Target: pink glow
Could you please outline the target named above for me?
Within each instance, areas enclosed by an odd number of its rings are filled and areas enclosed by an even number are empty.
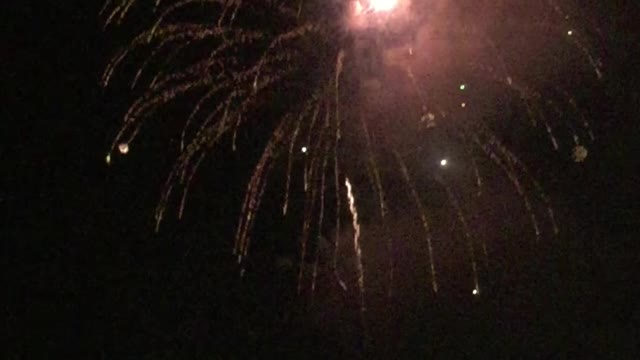
[[[371,7],[374,11],[378,12],[389,11],[396,7],[397,3],[398,5],[398,0],[371,0]]]

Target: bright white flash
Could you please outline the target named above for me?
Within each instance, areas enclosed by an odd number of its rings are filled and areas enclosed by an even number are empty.
[[[301,149],[302,154],[303,153],[306,153],[308,150],[309,149],[305,146],[304,145]]]
[[[446,166],[448,162],[447,159],[443,159],[440,161],[440,165],[443,167]]]
[[[391,10],[397,5],[398,1],[399,0],[371,0],[370,2],[372,10],[375,11],[387,11]]]
[[[479,293],[478,289],[474,289],[472,292],[473,295],[478,295]]]

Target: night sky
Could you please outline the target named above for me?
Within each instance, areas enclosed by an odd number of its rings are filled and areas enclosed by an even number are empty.
[[[183,221],[176,221],[173,211],[156,235],[153,213],[164,180],[176,156],[161,130],[145,133],[137,142],[146,144],[132,156],[118,158],[117,166],[107,167],[104,158],[132,95],[99,87],[99,78],[123,31],[103,31],[98,14],[102,2],[66,0],[47,4],[28,0],[3,11],[2,102],[0,109],[0,158],[5,166],[0,187],[1,233],[3,244],[5,359],[22,359],[74,357],[108,359],[222,359],[275,357],[294,358],[411,358],[429,356],[440,358],[634,358],[639,355],[640,321],[637,292],[640,169],[637,125],[640,118],[639,35],[632,29],[640,15],[633,1],[619,1],[594,7],[610,35],[605,61],[608,77],[597,91],[599,101],[591,106],[598,137],[582,167],[572,167],[550,191],[566,210],[568,235],[560,244],[544,246],[511,270],[513,278],[497,284],[492,295],[477,300],[456,295],[439,299],[410,297],[393,311],[394,323],[362,350],[356,298],[342,298],[340,315],[315,312],[295,295],[295,277],[273,270],[277,255],[290,252],[280,239],[289,235],[283,226],[273,230],[248,265],[248,275],[241,279],[230,248],[251,163],[238,153],[214,155],[197,175]],[[261,226],[280,215],[267,213]]]

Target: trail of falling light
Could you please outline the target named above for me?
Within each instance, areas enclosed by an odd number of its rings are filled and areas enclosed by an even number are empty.
[[[538,243],[540,236],[540,232],[537,220],[528,196],[522,187],[519,179],[513,168],[505,163],[491,148],[488,144],[481,141],[476,134],[472,134],[472,139],[478,146],[507,176],[520,196],[525,206],[525,208],[530,217],[531,222],[535,233],[535,242]]]
[[[386,215],[387,209],[384,190],[382,186],[381,181],[378,164],[373,152],[370,135],[364,114],[361,113],[361,120],[365,137],[367,150],[369,157],[369,161],[372,169],[374,180],[374,184],[378,197],[380,215],[383,227],[386,229]],[[387,233],[385,233],[387,244],[387,250],[389,258],[388,281],[387,296],[391,298],[393,286],[395,261],[393,253],[393,244],[392,237]]]
[[[320,244],[322,240],[322,231],[324,218],[325,196],[325,181],[326,169],[328,161],[328,154],[323,150],[323,158],[321,174],[320,207],[318,218],[318,230],[314,262],[312,278],[311,290],[312,304],[315,296],[316,280],[317,276],[319,259],[320,249]]]
[[[520,159],[511,151],[504,146],[495,136],[488,134],[490,140],[503,156],[511,165],[511,166],[519,168],[521,172],[525,175],[534,186],[547,208],[548,216],[553,228],[554,234],[556,236],[558,235],[559,231],[557,224],[555,220],[554,211],[548,196],[540,184],[530,173],[528,169]]]
[[[587,132],[592,142],[595,141],[595,136],[590,126],[589,122],[582,111],[579,110],[576,103],[575,98],[568,93],[565,89],[561,89],[561,93],[566,97],[567,101],[573,110],[579,117],[582,121],[583,126]]]
[[[261,74],[262,67],[268,57],[267,56],[272,49],[286,41],[294,40],[298,38],[302,37],[306,35],[310,32],[317,31],[318,29],[316,26],[308,24],[304,24],[299,26],[292,30],[277,36],[271,42],[268,48],[264,51],[262,56],[258,62],[257,67],[256,74],[254,80],[254,88],[256,88],[258,83],[259,78]]]
[[[198,3],[202,5],[206,1],[200,0],[182,0],[184,1],[179,1],[165,8],[157,17],[157,19],[153,25],[150,29],[149,36],[149,40],[152,38],[155,32],[165,19],[166,18],[177,10],[191,4],[196,4]]]
[[[241,263],[243,259],[247,254],[250,242],[249,232],[253,225],[255,214],[260,204],[266,184],[266,174],[268,174],[272,166],[271,160],[274,155],[275,149],[280,143],[284,137],[286,129],[289,124],[289,116],[285,116],[273,133],[267,145],[266,146],[260,159],[254,170],[252,177],[248,185],[241,213],[241,219],[237,229],[234,249],[234,253],[238,258],[238,263]]]
[[[136,86],[142,74],[146,69],[151,62],[156,56],[164,47],[169,41],[166,40],[162,41],[155,47],[138,68],[134,77],[131,83],[130,88],[133,90]],[[182,49],[182,46],[178,46],[178,51]],[[152,82],[153,85],[156,82]]]
[[[446,182],[447,181],[440,181],[447,193],[450,202],[453,206],[459,220],[462,225],[464,236],[467,241],[467,245],[471,264],[475,291],[478,292],[480,291],[479,285],[478,276],[477,266],[474,246],[466,219],[458,202],[457,199]],[[485,259],[488,259],[486,247],[483,242],[483,248]]]
[[[306,206],[309,202],[308,197],[305,203],[305,215],[301,248],[301,257],[300,270],[298,280],[298,294],[301,294],[304,268],[304,259],[306,256],[306,247],[308,240],[312,214],[318,197],[318,186],[316,176],[319,166],[319,158],[322,157],[324,166],[324,161],[326,154],[321,151],[314,151],[311,156],[311,161],[309,166],[308,177],[304,180],[312,183],[310,207]],[[318,141],[314,144],[313,148],[320,149],[324,136],[325,132],[329,126],[330,114],[329,104],[327,102],[325,110],[325,122],[324,126],[317,137]],[[311,280],[313,281],[312,287],[315,288],[315,274]],[[325,188],[320,189],[322,199],[324,199],[323,192]],[[308,189],[305,185],[305,192],[309,193]],[[324,211],[323,204],[321,204],[322,212]],[[322,167],[320,171],[324,171],[325,167]],[[324,178],[324,173],[322,173],[320,177]],[[314,274],[316,269],[314,260]],[[321,228],[317,229],[320,233]],[[321,183],[324,187],[324,182]]]
[[[336,222],[333,261],[333,268],[336,279],[343,290],[347,290],[346,284],[342,279],[339,273],[337,264],[339,251],[341,231],[341,208],[340,185],[340,174],[339,161],[338,157],[341,134],[340,102],[339,100],[340,94],[339,90],[340,78],[343,68],[343,62],[345,54],[344,50],[340,50],[336,62],[336,67],[334,84],[335,88],[335,130],[333,156],[334,154],[334,183],[335,191],[336,213]]]
[[[297,291],[298,295],[300,295],[302,291],[303,278],[305,266],[306,248],[308,240],[309,233],[312,214],[317,196],[317,185],[315,181],[311,183],[312,185],[311,191],[306,191],[305,207],[303,225],[301,241],[300,256],[299,270],[298,274]]]
[[[193,108],[184,125],[181,132],[180,149],[184,152],[186,135],[192,121],[199,112],[204,102],[206,101],[218,91],[223,88],[218,86],[213,86],[205,95],[200,98]],[[211,119],[215,117],[220,110],[224,107],[225,109],[224,114],[227,115],[229,108],[231,99],[227,99],[227,101],[219,103],[215,110],[207,117]],[[207,122],[205,121],[203,125],[206,127]],[[223,115],[223,120],[225,117]]]
[[[310,146],[311,138],[315,124],[317,120],[321,105],[322,104],[318,104],[312,118],[309,126],[308,131],[306,142],[304,146]],[[308,162],[309,157],[305,157],[303,174],[304,186],[305,191],[308,189],[310,166],[309,160]]]
[[[299,131],[301,122],[302,122],[302,117],[296,122],[296,126],[290,141],[288,153],[287,176],[285,187],[285,196],[283,204],[283,215],[287,214],[289,198],[289,192],[291,181],[291,175],[293,163],[293,151]]]
[[[542,119],[545,126],[546,131],[551,141],[555,151],[559,150],[559,145],[557,140],[553,133],[552,129],[543,112],[539,107],[537,107],[539,116]]]
[[[561,120],[564,115],[564,114],[556,104],[555,102],[551,100],[547,100],[547,105],[554,111],[556,116]],[[562,124],[566,126],[569,128],[573,138],[576,145],[579,143],[579,140],[576,128],[574,126],[571,122],[568,121]]]
[[[477,163],[477,160],[470,146],[466,145],[464,147],[468,156],[471,160],[471,164],[473,168],[476,181],[476,189],[477,187],[476,197],[478,197],[482,195],[483,180]]]
[[[416,189],[412,181],[405,163],[399,153],[394,149],[394,154],[403,175],[405,182],[407,185],[413,198],[420,215],[427,242],[431,279],[431,283],[434,293],[438,292],[437,276],[436,275],[430,229],[424,208]]]
[[[505,83],[510,88],[519,93],[524,103],[529,118],[533,126],[537,126],[538,118],[543,122],[549,139],[555,150],[559,150],[559,144],[547,119],[540,105],[532,104],[531,99],[543,102],[542,95],[538,92],[521,85],[513,78],[507,74],[506,67],[500,53],[496,51],[497,57],[501,60],[504,70],[505,78],[496,75],[494,70],[482,65],[473,64],[478,68],[485,71],[486,73],[491,74],[493,79],[501,83]],[[561,92],[565,94],[567,101],[579,115],[583,122],[583,126],[587,130],[592,142],[595,138],[587,120],[577,108],[575,100],[566,93],[566,91],[561,89]],[[554,103],[547,99],[547,104]],[[556,112],[560,111],[555,107]],[[575,130],[572,129],[575,135]],[[533,110],[534,106],[536,111]]]
[[[411,81],[413,87],[420,100],[422,108],[422,114],[423,118],[428,112],[429,114],[428,108],[426,104],[426,100],[423,92],[420,88],[418,84],[417,80],[414,74],[410,65],[406,65],[406,70],[407,74]],[[412,51],[410,48],[410,53],[412,56]]]
[[[480,197],[482,194],[482,186],[483,184],[478,165],[475,157],[472,150],[468,144],[465,148],[469,157],[471,158],[471,162],[474,169],[476,180],[476,184],[477,190],[476,197]],[[481,237],[481,244],[483,252],[485,265],[487,269],[489,262],[488,257],[488,253],[486,241],[485,237]],[[465,143],[469,143],[463,133],[461,137]],[[460,215],[463,215],[461,211],[460,210]],[[442,184],[446,186],[446,184]]]
[[[207,153],[203,152],[193,166],[187,179],[184,185],[183,194],[181,199],[180,204],[178,215],[178,219],[182,219],[183,214],[188,193],[193,179],[196,172],[202,161]]]
[[[161,222],[170,196],[174,185],[174,181],[179,173],[183,179],[191,160],[197,153],[201,151],[205,145],[212,147],[222,136],[226,131],[225,117],[219,121],[217,128],[210,127],[206,128],[201,128],[196,135],[191,143],[186,148],[182,148],[182,153],[165,182],[163,193],[156,209],[156,231],[158,231]],[[121,130],[116,139],[119,139],[126,127]]]
[[[182,46],[197,40],[203,40],[213,37],[232,36],[236,43],[248,42],[259,39],[265,36],[261,33],[238,29],[214,28],[205,25],[193,24],[173,24],[164,26],[154,32],[154,38],[160,41],[156,48],[159,50],[162,46],[173,43],[177,40],[183,41]],[[103,74],[101,81],[103,86],[107,86],[113,74],[123,61],[133,51],[142,47],[148,46],[150,30],[147,30],[138,35],[109,62]],[[201,63],[212,60],[208,58],[200,62]]]
[[[287,168],[285,190],[283,205],[283,215],[286,215],[288,210],[290,188],[291,180],[291,176],[293,164],[293,153],[297,138],[302,124],[306,116],[312,107],[314,107],[314,102],[316,99],[315,95],[303,108],[303,109],[300,113],[296,122],[296,126],[292,136],[291,135],[288,152]],[[315,108],[318,109],[319,104],[315,104]]]
[[[105,28],[110,25],[114,18],[120,14],[119,18],[118,23],[122,21],[135,1],[136,0],[126,0],[121,2],[117,5],[116,5],[107,18],[104,25]],[[108,0],[101,12],[102,13],[111,5],[112,1]]]
[[[530,122],[533,127],[537,127],[537,120],[533,110],[532,109],[532,99],[538,99],[542,96],[537,92],[521,84],[511,75],[504,59],[502,55],[499,51],[493,40],[488,37],[486,37],[487,42],[494,51],[495,56],[498,60],[502,73],[498,75],[493,67],[488,66],[484,64],[472,63],[472,68],[479,69],[478,73],[486,73],[494,80],[499,83],[505,84],[509,88],[517,92],[523,102]]]
[[[364,314],[366,310],[365,303],[365,277],[362,259],[362,252],[360,244],[360,227],[358,219],[358,213],[352,189],[352,185],[350,182],[348,177],[345,177],[345,183],[347,190],[347,195],[349,203],[349,207],[352,217],[352,224],[354,231],[353,245],[356,256],[358,276],[358,283],[360,299],[360,310],[363,322],[364,320]]]
[[[183,178],[192,159],[198,152],[202,151],[202,147],[205,140],[209,146],[213,146],[222,136],[224,133],[223,129],[219,129],[214,134],[212,129],[206,133],[203,133],[196,137],[197,141],[192,142],[179,157],[164,184],[161,198],[155,210],[155,231],[157,232],[163,219],[166,208],[168,202],[174,186],[174,181],[180,173]]]

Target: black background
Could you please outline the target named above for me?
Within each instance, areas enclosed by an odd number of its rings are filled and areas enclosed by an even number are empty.
[[[113,34],[103,32],[97,15],[100,3],[69,0],[49,3],[26,1],[2,11],[7,18],[3,20],[1,136],[0,158],[4,166],[1,192],[4,290],[4,330],[9,359],[53,358],[65,355],[99,358],[260,358],[275,354],[297,357],[343,357],[357,354],[358,341],[312,325],[303,314],[286,321],[277,320],[283,309],[296,306],[285,280],[258,274],[240,282],[228,244],[245,180],[234,175],[239,160],[230,157],[214,160],[197,182],[184,222],[168,221],[159,234],[153,232],[153,212],[163,180],[174,155],[161,150],[167,145],[150,135],[143,154],[121,160],[116,171],[105,166],[104,157],[117,128],[126,96],[114,94],[98,86],[98,79],[114,47]],[[609,26],[611,41],[605,63],[608,72],[601,103],[597,106],[598,142],[591,148],[587,163],[574,175],[579,181],[566,185],[564,195],[579,219],[575,228],[578,238],[553,250],[549,262],[524,262],[522,280],[535,275],[543,278],[563,268],[560,278],[499,295],[477,304],[458,302],[420,304],[400,311],[406,323],[397,326],[395,346],[381,346],[380,356],[405,357],[431,353],[444,358],[521,356],[535,358],[585,355],[598,358],[631,358],[638,350],[640,314],[637,303],[635,276],[638,266],[638,177],[637,124],[640,107],[638,85],[638,37],[634,31],[637,4],[619,2],[601,6],[599,15]],[[230,188],[211,195],[210,188]],[[536,303],[534,311],[525,304]]]

